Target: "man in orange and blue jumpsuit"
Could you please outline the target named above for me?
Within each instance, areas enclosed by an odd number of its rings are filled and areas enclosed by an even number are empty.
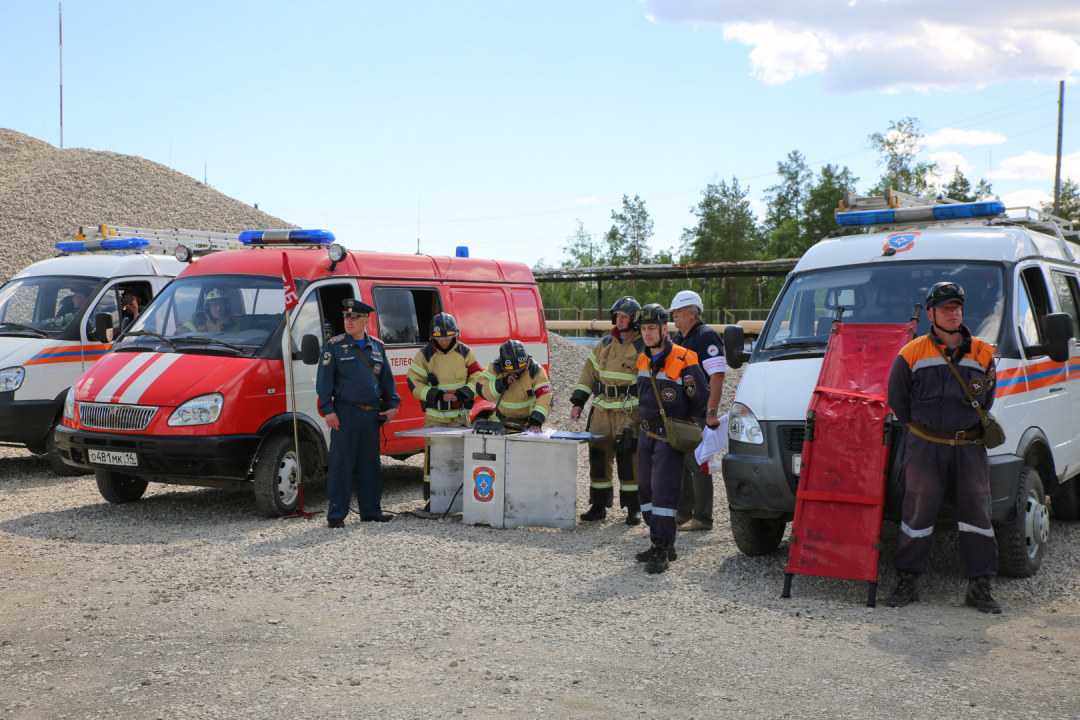
[[[960,552],[965,576],[970,581],[965,603],[985,613],[1001,613],[1001,607],[990,595],[989,580],[997,571],[997,546],[991,523],[991,504],[988,457],[983,443],[981,419],[948,364],[952,364],[978,404],[987,412],[994,402],[996,383],[993,346],[974,337],[963,324],[964,291],[958,284],[943,281],[932,286],[925,304],[931,325],[929,332],[907,344],[896,358],[889,378],[888,403],[899,421],[907,424],[910,430],[904,451],[903,479],[904,491],[899,547],[893,561],[899,576],[898,587],[886,602],[894,608],[919,600],[918,581],[931,550],[933,528],[947,485],[955,487]]]
[[[685,419],[704,416],[709,396],[709,385],[695,353],[672,343],[667,334],[668,313],[660,304],[649,304],[641,308],[638,325],[647,350],[638,357],[638,409],[642,428],[638,445],[638,484],[642,515],[650,528],[651,548],[636,555],[639,562],[646,562],[645,570],[650,573],[663,573],[677,556],[675,550],[676,529],[675,516],[681,495],[683,472],[683,455],[667,444],[661,407],[668,418]]]

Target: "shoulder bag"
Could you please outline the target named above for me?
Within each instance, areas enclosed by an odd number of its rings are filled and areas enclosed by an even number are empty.
[[[942,347],[935,342],[934,344],[961,386],[971,405],[979,415],[983,428],[983,444],[988,449],[1000,446],[1005,442],[1005,434],[1002,424],[991,414],[983,410],[980,405],[974,398],[967,385]]]
[[[663,400],[656,383],[654,375],[650,367],[649,374],[664,425],[666,436],[665,440],[672,449],[680,453],[693,452],[702,441],[703,437],[702,429],[695,423],[691,421],[672,418],[668,418],[663,407]]]

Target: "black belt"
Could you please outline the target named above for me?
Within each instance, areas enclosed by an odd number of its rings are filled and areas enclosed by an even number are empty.
[[[909,429],[917,436],[925,440],[941,444],[955,445],[982,444],[983,427],[979,424],[967,430],[950,433],[931,430],[913,421],[909,425]]]
[[[458,401],[453,401],[449,402],[442,400],[438,400],[434,410],[441,411],[456,410],[461,408],[462,403]]]
[[[610,399],[617,399],[629,395],[636,395],[636,385],[607,385],[599,382],[595,390],[597,395]]]

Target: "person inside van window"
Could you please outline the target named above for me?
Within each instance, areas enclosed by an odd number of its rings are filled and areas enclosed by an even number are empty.
[[[947,485],[955,487],[960,552],[965,576],[969,581],[965,603],[985,613],[1001,613],[1001,607],[990,595],[990,579],[997,571],[997,547],[990,516],[989,466],[980,416],[967,396],[968,392],[986,412],[993,406],[996,384],[993,346],[973,336],[963,322],[964,290],[954,282],[939,282],[930,288],[926,301],[929,332],[907,344],[896,357],[889,379],[888,403],[899,420],[909,426],[903,461],[903,499],[899,546],[893,561],[899,576],[898,586],[886,602],[894,608],[919,600],[918,581],[931,550],[932,532]]]
[[[93,289],[93,285],[86,283],[79,283],[70,288],[71,294],[63,298],[60,302],[55,318],[57,325],[67,325],[84,306],[92,293]]]
[[[204,312],[197,311],[178,329],[178,334],[188,334],[196,332],[225,333],[240,333],[240,328],[232,313],[231,305],[227,292],[220,288],[212,288],[204,297]]]

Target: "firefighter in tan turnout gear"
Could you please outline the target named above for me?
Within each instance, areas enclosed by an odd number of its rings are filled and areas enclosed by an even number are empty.
[[[424,427],[447,427],[469,425],[469,412],[475,400],[474,385],[484,371],[470,348],[458,339],[459,332],[456,320],[452,315],[441,313],[433,317],[430,331],[431,341],[416,354],[407,372],[406,378],[409,389],[419,401],[424,411]],[[430,499],[430,441],[425,437],[424,500]]]
[[[523,342],[516,340],[508,340],[500,346],[499,355],[483,372],[476,385],[477,394],[498,405],[492,418],[513,431],[531,430],[539,431],[550,413],[552,398],[548,376],[544,368],[529,356]]]
[[[587,401],[593,397],[587,430],[604,438],[589,443],[590,475],[590,509],[580,517],[585,521],[603,520],[614,501],[613,465],[617,465],[620,493],[620,505],[627,509],[626,524],[634,526],[642,522],[638,493],[637,466],[637,445],[639,424],[637,389],[637,360],[645,349],[636,325],[641,306],[633,297],[623,297],[614,304],[610,310],[613,327],[610,334],[594,347],[580,374],[578,382],[570,400],[574,407],[571,411],[571,419],[577,421]]]

